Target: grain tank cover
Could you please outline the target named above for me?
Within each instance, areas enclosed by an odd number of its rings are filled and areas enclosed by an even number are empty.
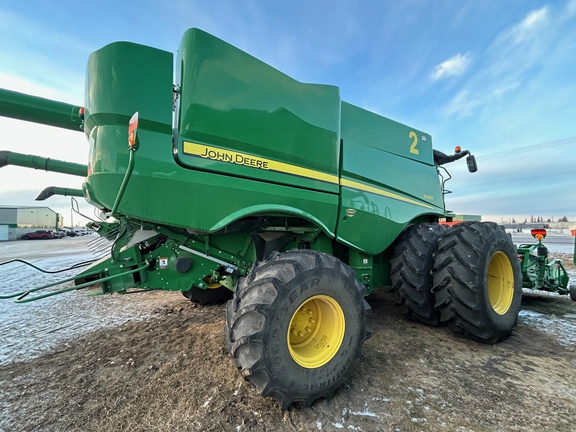
[[[340,109],[341,101],[338,87],[334,86],[301,83],[235,47],[198,29],[190,29],[184,35],[180,45],[176,67],[177,83],[180,87],[180,99],[177,105],[178,147],[179,162],[186,167],[274,183],[285,184],[334,193],[338,192]]]
[[[128,165],[127,137],[129,120],[135,112],[139,112],[139,136],[153,152],[148,156],[141,155],[137,175],[144,176],[152,170],[169,172],[160,165],[165,162],[172,162],[173,53],[129,42],[115,42],[96,51],[90,55],[87,67],[85,98],[85,133],[89,138],[90,148],[88,169],[89,175],[83,187],[88,202],[102,209],[112,207]],[[138,198],[146,189],[136,192],[131,192],[130,198],[123,202],[125,212],[137,212],[142,204]]]

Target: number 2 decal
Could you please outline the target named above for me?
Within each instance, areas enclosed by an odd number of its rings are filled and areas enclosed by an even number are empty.
[[[410,147],[410,153],[417,154],[415,155],[419,155],[419,151],[416,147],[418,143],[418,139],[417,135],[414,131],[410,131],[408,136],[412,139],[412,143]]]

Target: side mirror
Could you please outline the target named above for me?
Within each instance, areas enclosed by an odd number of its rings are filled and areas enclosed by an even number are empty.
[[[466,159],[467,164],[469,172],[472,173],[476,172],[478,169],[476,161],[474,156],[473,155],[469,155]]]

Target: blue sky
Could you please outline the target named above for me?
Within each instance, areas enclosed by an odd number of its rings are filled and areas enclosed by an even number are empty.
[[[301,81],[339,85],[344,100],[432,134],[434,147],[448,153],[458,144],[476,155],[480,171],[469,175],[463,163],[449,165],[453,178],[448,184],[447,208],[459,213],[483,214],[499,221],[533,216],[576,218],[576,0],[543,1],[527,0],[442,0],[408,0],[402,1],[352,0],[236,1],[229,0],[101,1],[90,5],[69,1],[36,1],[33,8],[27,2],[7,0],[0,5],[0,87],[7,88],[82,105],[85,65],[90,53],[113,41],[127,40],[175,52],[186,28],[199,27],[231,43]],[[82,134],[0,118],[0,150],[9,150],[86,163],[87,145]],[[46,185],[79,187],[77,178],[14,167],[0,169],[0,204],[35,205],[35,195]],[[70,214],[68,198],[53,198],[45,203],[66,216]]]

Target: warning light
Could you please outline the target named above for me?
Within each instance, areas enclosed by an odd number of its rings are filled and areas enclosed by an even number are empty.
[[[129,122],[128,135],[128,141],[130,148],[134,148],[136,146],[137,138],[138,116],[138,112],[136,112],[131,118]]]
[[[531,235],[539,241],[540,241],[545,238],[547,233],[545,229],[540,229],[536,228],[538,229],[532,229],[531,231]]]
[[[85,114],[85,109],[84,107],[80,107],[79,109],[79,113],[78,113],[80,118],[82,119],[80,120],[84,120]]]
[[[460,146],[456,146],[455,149],[455,153],[457,154],[461,152],[461,148]]]

